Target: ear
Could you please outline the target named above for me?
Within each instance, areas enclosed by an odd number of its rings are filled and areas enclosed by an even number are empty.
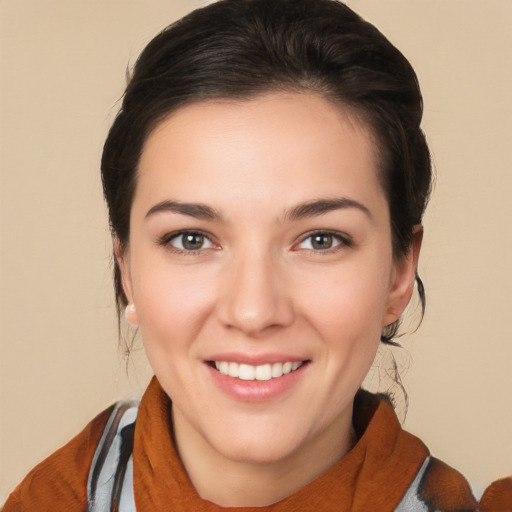
[[[383,319],[383,326],[389,325],[397,320],[403,312],[411,299],[414,288],[418,262],[423,236],[423,228],[420,224],[413,227],[413,239],[408,253],[395,263],[387,307]]]
[[[138,326],[138,320],[133,295],[133,287],[131,277],[129,255],[128,251],[123,247],[119,239],[115,236],[114,241],[114,252],[116,261],[118,265],[121,278],[122,287],[125,295],[128,301],[128,305],[125,311],[125,317],[128,323],[134,327]]]

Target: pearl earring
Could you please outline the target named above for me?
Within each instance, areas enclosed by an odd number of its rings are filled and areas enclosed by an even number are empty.
[[[137,327],[137,324],[132,322],[131,319],[135,313],[135,305],[132,303],[126,306],[124,314],[125,318],[129,325],[133,327]]]

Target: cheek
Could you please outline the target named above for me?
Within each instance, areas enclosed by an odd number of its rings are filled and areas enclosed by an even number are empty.
[[[142,271],[133,275],[134,285],[134,300],[136,305],[141,335],[147,350],[172,351],[178,344],[182,346],[191,342],[197,334],[214,303],[214,289],[212,276],[208,276],[191,266],[174,266],[156,263],[137,267]]]
[[[340,270],[335,269],[331,272],[326,272],[325,277],[319,280],[317,275],[304,276],[301,285],[302,309],[309,318],[321,328],[337,333],[341,336],[351,339],[378,334],[379,338],[382,325],[382,319],[386,311],[389,291],[390,270],[385,266],[381,266],[376,262],[369,265],[352,265]]]

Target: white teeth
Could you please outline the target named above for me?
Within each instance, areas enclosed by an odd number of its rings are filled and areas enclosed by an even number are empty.
[[[225,375],[228,375],[228,363],[223,361],[224,362],[217,362],[215,363],[217,370],[221,373]]]
[[[239,377],[239,366],[237,363],[231,362],[228,365],[229,370],[228,371],[228,375],[232,377],[237,378]]]
[[[256,367],[255,376],[256,380],[261,381],[266,381],[271,379],[272,378],[271,369],[271,365],[269,364],[264,364],[266,365],[261,365]]]
[[[245,364],[240,364],[235,362],[215,361],[215,366],[218,371],[224,375],[228,375],[234,378],[238,378],[242,380],[251,381],[256,380],[261,381],[265,381],[280,377],[298,369],[303,363],[299,361],[279,363],[267,364],[256,366]]]
[[[271,375],[274,379],[283,375],[283,364],[281,363],[274,363],[272,366],[271,373]]]
[[[244,364],[240,364],[239,367],[239,373],[238,378],[242,380],[246,380],[251,381],[255,379],[255,367],[250,365]]]

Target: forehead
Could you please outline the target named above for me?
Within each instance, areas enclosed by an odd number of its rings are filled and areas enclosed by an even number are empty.
[[[216,198],[215,194],[239,195],[247,200],[270,199],[280,204],[307,200],[314,196],[345,195],[382,194],[378,178],[377,151],[371,129],[348,109],[330,102],[315,93],[275,93],[242,101],[222,100],[199,102],[181,108],[159,124],[148,137],[141,156],[136,197],[141,196],[154,202],[167,199],[164,195],[185,196],[187,200],[208,202]]]

